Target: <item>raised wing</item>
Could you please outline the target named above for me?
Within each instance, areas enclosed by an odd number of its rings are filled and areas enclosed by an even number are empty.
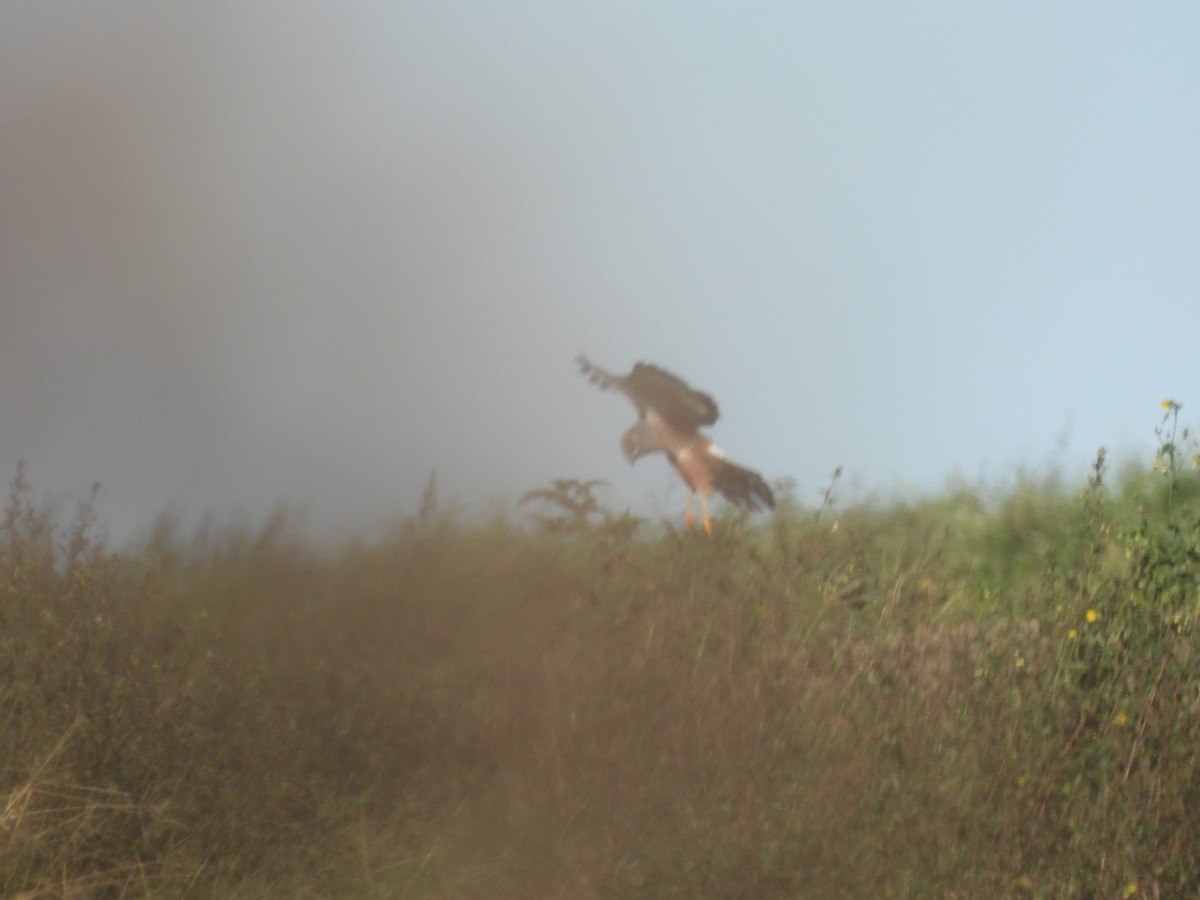
[[[719,416],[718,406],[710,395],[693,389],[680,378],[656,366],[638,362],[627,376],[616,376],[597,366],[581,355],[578,359],[582,372],[603,389],[614,389],[626,395],[633,403],[643,418],[650,409],[667,423],[679,429],[694,432],[697,428],[715,423]]]

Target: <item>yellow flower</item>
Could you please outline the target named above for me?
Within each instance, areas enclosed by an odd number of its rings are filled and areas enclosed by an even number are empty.
[[[1131,882],[1124,888],[1122,896],[1125,898],[1133,897],[1138,891],[1138,884],[1135,882]]]
[[[1078,637],[1078,633],[1076,629],[1073,628],[1068,631],[1067,638],[1073,640]]]
[[[1171,409],[1174,404],[1172,400],[1166,399],[1160,403],[1160,407],[1165,410]]]
[[[1099,613],[1094,608],[1089,608],[1086,612],[1085,616],[1087,623],[1095,623],[1100,617]]]
[[[1117,726],[1118,728],[1123,727],[1127,724],[1127,718],[1125,712],[1117,712],[1113,718],[1113,724]]]

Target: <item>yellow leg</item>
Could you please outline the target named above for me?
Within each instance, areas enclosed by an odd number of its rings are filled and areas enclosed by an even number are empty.
[[[693,526],[695,521],[692,508],[692,500],[693,492],[689,487],[688,494],[688,498],[685,516],[685,521],[686,525],[689,529]]]
[[[713,532],[713,526],[707,512],[706,497],[702,492],[700,496],[701,501],[703,525],[705,531],[707,535],[711,536]]]

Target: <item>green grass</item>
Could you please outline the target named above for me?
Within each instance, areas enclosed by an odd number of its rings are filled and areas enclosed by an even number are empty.
[[[818,510],[788,500],[774,517],[748,522],[727,510],[712,539],[611,514],[596,502],[595,482],[561,481],[529,494],[514,521],[475,522],[440,507],[432,479],[420,513],[380,538],[331,548],[308,541],[282,512],[259,530],[203,528],[187,536],[165,519],[143,545],[114,553],[97,541],[90,502],[66,523],[34,503],[23,469],[14,477],[0,535],[0,889],[4,897],[1038,897],[1182,897],[1200,894],[1200,669],[1196,657],[1200,562],[1200,485],[1174,429],[1175,406],[1154,468],[1125,471],[1109,486],[1102,457],[1084,485],[1028,476],[996,498],[961,487],[922,501],[837,506],[831,490]]]

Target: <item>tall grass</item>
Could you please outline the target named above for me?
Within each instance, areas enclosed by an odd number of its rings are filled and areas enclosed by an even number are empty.
[[[1198,595],[1200,488],[1173,420],[1167,417],[1157,466],[1109,480],[1102,455],[1085,485],[1031,477],[989,501],[963,487],[920,502],[836,507],[832,483],[817,511],[793,502],[758,524],[727,514],[711,539],[609,512],[596,499],[597,482],[561,481],[527,495],[524,520],[476,523],[440,506],[432,479],[418,515],[380,538],[333,548],[314,546],[282,512],[258,529],[204,527],[189,535],[165,518],[142,545],[113,553],[96,540],[90,502],[65,523],[35,504],[22,468],[12,480],[0,540],[0,895],[23,897],[1180,897],[1200,894]]]

